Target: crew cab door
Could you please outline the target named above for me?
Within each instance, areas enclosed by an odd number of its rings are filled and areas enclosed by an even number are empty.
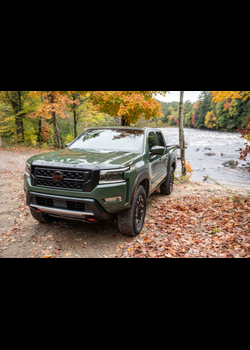
[[[169,151],[167,149],[165,140],[161,132],[159,131],[157,131],[156,133],[157,143],[158,141],[158,146],[162,146],[165,147],[165,151],[163,155],[162,154],[161,159],[162,165],[161,163],[162,169],[162,174],[166,176],[167,174],[167,170],[169,158]]]
[[[151,183],[151,190],[157,188],[159,184],[163,181],[166,176],[167,168],[165,161],[165,153],[164,151],[164,155],[155,155],[151,154],[151,150],[153,146],[155,146],[160,145],[158,140],[159,136],[154,131],[150,131],[148,134],[148,144],[149,160],[150,164],[149,168]],[[164,146],[165,148],[165,143]]]

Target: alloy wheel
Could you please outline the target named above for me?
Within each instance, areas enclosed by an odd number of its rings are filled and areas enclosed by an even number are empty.
[[[136,226],[139,226],[140,225],[143,218],[145,209],[145,205],[144,200],[142,195],[140,195],[137,201],[136,211],[135,215],[136,221]]]

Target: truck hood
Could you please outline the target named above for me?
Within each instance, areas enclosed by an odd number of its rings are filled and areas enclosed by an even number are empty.
[[[71,166],[76,167],[78,164],[82,169],[85,165],[88,166],[97,166],[101,169],[111,169],[125,167],[133,163],[138,160],[138,158],[142,156],[141,154],[135,153],[115,151],[97,150],[78,150],[64,149],[56,152],[37,155],[30,158],[28,162],[34,162],[38,165],[55,166]]]

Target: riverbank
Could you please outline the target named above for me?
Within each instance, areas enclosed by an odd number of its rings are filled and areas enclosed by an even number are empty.
[[[56,219],[50,224],[41,224],[32,218],[25,203],[25,196],[23,190],[23,177],[25,161],[33,155],[38,154],[37,150],[21,151],[12,151],[0,150],[0,258],[10,258],[14,257],[23,258],[106,258],[131,257],[250,257],[250,206],[248,192],[232,187],[227,188],[216,184],[190,181],[186,183],[175,182],[174,189],[170,196],[163,195],[158,192],[153,193],[147,200],[147,214],[144,226],[140,235],[136,237],[123,236],[119,233],[116,221],[102,222],[94,224]]]
[[[203,182],[204,177],[208,176],[224,186],[237,186],[238,188],[250,190],[250,174],[248,171],[248,163],[250,163],[250,155],[247,156],[246,161],[240,159],[240,148],[244,149],[245,140],[241,138],[239,133],[221,133],[217,131],[210,131],[184,128],[186,143],[187,141],[186,157],[186,161],[190,161],[192,168],[194,171],[192,180]],[[179,128],[172,128],[170,129],[161,129],[165,138],[167,143],[172,144],[179,144]],[[239,163],[234,167],[224,167],[223,163],[231,160],[235,160]],[[178,171],[180,171],[180,163],[178,163]],[[211,156],[207,155],[208,153],[212,154]]]

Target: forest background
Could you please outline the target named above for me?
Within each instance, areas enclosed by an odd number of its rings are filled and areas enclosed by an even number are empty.
[[[61,92],[59,100],[57,95],[45,95],[41,92],[19,91],[8,92],[0,91],[0,133],[4,146],[16,145],[17,142],[25,145],[45,148],[64,147],[64,143],[69,143],[87,127],[104,126],[127,125],[142,127],[175,127],[179,125],[179,102],[158,102],[162,105],[159,113],[146,114],[147,108],[143,105],[143,112],[139,108],[141,101],[139,101],[132,111],[137,116],[126,124],[126,118],[123,124],[114,117],[120,113],[104,100],[104,95],[96,95],[91,97],[87,92]],[[184,127],[210,130],[237,131],[239,127],[243,128],[247,127],[250,110],[250,98],[224,98],[223,101],[215,102],[209,91],[202,91],[196,102],[186,101],[183,106]],[[148,98],[149,109],[150,113],[156,107],[151,97],[146,95],[146,91],[142,98]],[[105,102],[105,108],[98,106],[100,100]],[[110,101],[118,96],[109,95]],[[53,111],[48,107],[53,103]]]

